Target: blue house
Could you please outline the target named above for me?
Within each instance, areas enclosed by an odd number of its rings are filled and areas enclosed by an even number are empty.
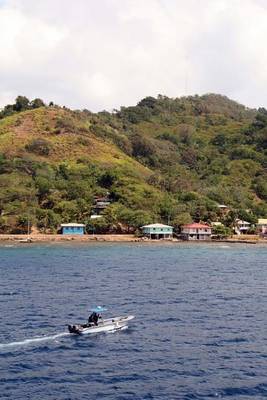
[[[154,224],[152,224],[146,225],[141,227],[143,235],[151,239],[171,239],[173,236],[173,227],[171,226],[166,225],[158,223]]]
[[[72,223],[69,223],[65,224],[61,224],[62,232],[62,234],[75,235],[83,235],[85,232],[85,226],[84,224]]]

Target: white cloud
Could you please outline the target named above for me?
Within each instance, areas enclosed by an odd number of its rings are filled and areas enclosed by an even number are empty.
[[[76,108],[88,108],[92,110],[110,109],[135,103],[143,97],[160,93],[175,97],[186,94],[213,92],[225,94],[249,106],[266,106],[267,94],[263,89],[267,82],[267,55],[265,48],[267,6],[263,0],[122,0],[75,0],[6,0],[0,8],[0,46],[1,50],[0,69],[0,106],[12,101],[19,94],[24,94],[31,98],[38,97]]]

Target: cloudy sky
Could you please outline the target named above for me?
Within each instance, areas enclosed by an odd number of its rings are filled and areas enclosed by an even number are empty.
[[[267,0],[45,0],[0,0],[0,107],[14,100],[19,93],[32,98],[38,97],[73,108],[87,108],[93,111],[118,108],[122,105],[132,105],[145,96],[163,94],[172,97],[211,92],[224,94],[248,106],[254,107],[267,106],[267,53],[266,49],[267,27]]]

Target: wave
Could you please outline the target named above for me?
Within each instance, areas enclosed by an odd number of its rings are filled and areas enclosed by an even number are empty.
[[[0,350],[3,349],[5,349],[11,347],[17,347],[24,346],[41,342],[56,340],[57,339],[65,336],[69,336],[71,334],[67,332],[61,332],[63,333],[54,334],[56,335],[37,337],[31,338],[20,341],[7,343],[0,343]]]

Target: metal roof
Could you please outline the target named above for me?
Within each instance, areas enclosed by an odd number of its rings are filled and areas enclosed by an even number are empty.
[[[151,224],[142,226],[141,228],[173,228],[172,226],[166,225],[159,223],[155,223],[157,224]]]
[[[258,224],[267,224],[267,219],[261,218],[258,219]]]
[[[200,228],[198,229],[205,228],[212,228],[209,225],[200,223],[190,223],[192,224],[188,224],[182,225],[182,228],[192,228],[196,229]]]
[[[84,227],[85,225],[86,224],[72,223],[67,223],[65,224],[61,224],[61,227]]]

